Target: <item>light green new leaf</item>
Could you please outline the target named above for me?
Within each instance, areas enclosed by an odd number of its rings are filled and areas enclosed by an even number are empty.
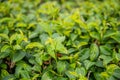
[[[118,63],[119,63],[120,59],[120,54],[118,53],[114,50],[113,51],[112,55],[113,59],[113,62]]]
[[[4,38],[8,40],[9,40],[9,38],[7,34],[0,33],[0,37]]]
[[[83,46],[88,44],[88,42],[80,42],[77,46],[77,48],[79,48]]]
[[[1,76],[0,74],[1,78],[5,78],[4,77],[9,75],[8,71],[3,69],[1,71]]]
[[[14,19],[9,17],[5,17],[1,19],[0,18],[0,23],[12,21]]]
[[[17,23],[16,27],[26,27],[27,25],[27,24],[23,22],[18,22],[20,23]]]
[[[4,52],[9,48],[11,47],[9,45],[5,45],[1,48],[1,52]]]
[[[14,40],[15,40],[17,44],[20,44],[21,42],[24,38],[24,36],[20,34],[14,33],[16,34],[11,35],[10,40],[10,44],[12,44]]]
[[[106,69],[108,70],[106,70],[108,74],[113,75],[115,69],[119,69],[119,66],[118,66],[114,64],[111,64],[107,66]]]
[[[82,75],[81,74],[78,80],[88,80],[87,77],[86,77]]]
[[[39,49],[43,48],[43,45],[38,42],[32,42],[28,44],[25,48],[26,49],[31,49],[35,47],[39,48]]]

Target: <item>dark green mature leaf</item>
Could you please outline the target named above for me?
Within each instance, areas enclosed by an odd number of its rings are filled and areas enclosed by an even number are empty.
[[[15,53],[12,58],[12,62],[14,62],[14,63],[19,61],[25,57],[26,53],[26,52],[23,51],[19,51]]]
[[[30,77],[29,72],[28,72],[25,70],[21,70],[20,73],[23,78],[30,79]]]
[[[85,60],[90,56],[89,51],[91,51],[87,48],[88,49],[83,49],[80,54],[81,55],[80,58],[81,61]]]
[[[120,79],[120,69],[115,69],[113,75],[115,77],[119,79]]]
[[[111,50],[106,46],[100,46],[100,53],[107,55],[111,55]]]
[[[7,57],[10,53],[6,52],[0,52],[0,59]]]
[[[95,79],[98,80],[104,80],[106,79],[99,74],[101,73],[96,73],[98,72],[94,73]]]

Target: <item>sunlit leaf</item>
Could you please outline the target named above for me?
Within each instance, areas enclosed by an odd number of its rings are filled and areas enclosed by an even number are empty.
[[[40,49],[43,48],[43,44],[42,46],[39,42],[33,42],[29,43],[26,47],[26,49],[31,49],[35,47],[40,48]]]

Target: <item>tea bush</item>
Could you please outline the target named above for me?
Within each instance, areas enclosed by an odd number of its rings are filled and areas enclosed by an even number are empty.
[[[120,0],[0,0],[0,80],[119,80],[120,78]]]

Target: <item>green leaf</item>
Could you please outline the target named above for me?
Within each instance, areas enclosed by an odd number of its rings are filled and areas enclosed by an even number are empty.
[[[26,49],[31,49],[35,47],[39,48],[39,49],[43,48],[43,45],[38,42],[32,42],[28,44],[25,48]]]
[[[80,53],[80,59],[81,61],[85,60],[90,56],[89,51],[91,51],[87,48],[83,49],[82,50]]]
[[[12,35],[11,35],[10,39],[10,43],[11,45],[14,41],[15,39],[16,43],[16,44],[20,44],[22,41],[23,39],[24,41],[24,36],[22,32],[20,30],[21,34],[16,33]]]
[[[29,34],[29,38],[31,39],[37,37],[38,36],[38,32],[33,32]]]
[[[1,78],[5,78],[4,77],[9,75],[8,71],[3,69],[1,71],[0,77],[1,75]]]
[[[11,47],[9,45],[5,45],[1,48],[1,52],[6,52],[7,49]]]
[[[28,72],[25,70],[21,70],[20,73],[22,77],[23,78],[30,79],[30,77],[29,72]]]
[[[0,33],[0,37],[4,38],[8,40],[9,40],[9,38],[7,34],[4,34]]]
[[[56,43],[56,49],[55,50],[63,54],[68,54],[68,52],[64,45],[61,43]]]
[[[71,57],[67,56],[64,56],[57,59],[62,60],[70,60],[74,58],[70,56]]]
[[[96,61],[95,65],[98,67],[104,67],[103,64],[106,65],[106,63],[101,60],[97,60],[99,61]]]
[[[77,73],[73,71],[75,70],[68,70],[66,71],[65,72],[65,73],[68,77],[70,79],[74,79],[72,80],[76,79],[76,75]]]
[[[111,55],[111,53],[110,49],[106,46],[100,46],[100,53],[107,55]]]
[[[105,78],[101,76],[101,74],[97,72],[95,72],[94,75],[96,80],[105,80]]]
[[[119,63],[120,59],[120,54],[118,53],[114,50],[113,51],[112,55],[113,59],[113,62],[118,63]]]
[[[26,54],[26,52],[22,51],[18,51],[18,52],[14,54],[12,58],[12,62],[16,63],[17,62],[24,58]]]
[[[93,43],[92,45],[91,43],[90,50],[90,60],[93,61],[97,59],[99,55],[99,49],[97,44]]]
[[[86,69],[87,70],[94,65],[95,65],[95,62],[92,62],[88,60],[86,60],[83,62]]]
[[[79,79],[77,80],[89,80],[84,76],[80,75]]]
[[[57,77],[56,80],[69,80],[67,78],[61,77]]]
[[[111,56],[101,55],[98,57],[101,59],[103,59],[103,65],[105,66],[112,61],[112,57]]]
[[[7,57],[10,53],[6,52],[0,52],[0,59]]]
[[[1,19],[0,22],[0,23],[7,22],[12,20],[14,19],[9,17],[5,17]]]
[[[65,40],[65,36],[60,36],[62,37],[57,37],[56,36],[55,41],[61,43]]]
[[[75,70],[75,71],[78,75],[82,75],[85,76],[86,75],[86,71],[84,67],[78,68],[78,66]]]
[[[115,69],[113,75],[115,77],[119,79],[120,79],[120,69]]]
[[[80,42],[77,46],[77,48],[79,48],[83,46],[88,44],[88,42]]]
[[[94,31],[95,32],[90,32],[90,36],[95,39],[100,40],[100,34],[99,33]]]
[[[52,79],[49,72],[45,72],[42,76],[41,80],[52,80]]]
[[[120,43],[120,33],[117,33],[117,34],[111,37],[112,38],[119,43]]]
[[[60,74],[66,70],[66,63],[63,61],[58,61],[57,64],[57,70],[59,74],[60,72]]]
[[[19,45],[17,44],[13,46],[14,51],[15,50],[19,50],[23,48]]]
[[[49,36],[47,36],[49,35],[44,33],[39,36],[39,37],[41,41],[42,44],[46,44],[45,43]]]
[[[113,30],[110,30],[106,31],[106,32],[103,37],[106,38],[117,34],[117,32]]]
[[[6,76],[2,79],[5,80],[14,80],[15,78],[15,76],[13,75],[10,75]]]
[[[54,45],[47,45],[47,48],[46,46],[48,54],[56,60],[56,54],[54,50]]]
[[[27,25],[27,24],[23,22],[18,22],[20,23],[17,23],[16,27],[26,27]]]
[[[42,56],[40,55],[44,55],[42,53],[38,53],[34,55],[35,57],[35,61],[40,65],[42,65],[43,61],[42,60]],[[33,58],[32,59],[33,61]]]
[[[111,64],[107,66],[106,69],[108,70],[106,70],[108,74],[113,75],[113,74],[115,70],[115,69],[119,69],[119,67],[118,66],[114,64]]]

